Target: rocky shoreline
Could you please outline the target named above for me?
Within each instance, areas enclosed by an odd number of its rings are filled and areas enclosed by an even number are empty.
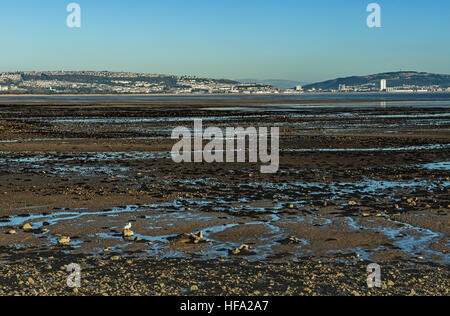
[[[188,104],[140,106],[0,105],[0,274],[0,295],[349,295],[448,295],[450,180],[450,119],[448,109],[440,106],[384,108],[375,103],[373,107],[343,106],[289,106],[281,111],[251,109],[229,109],[230,105],[214,105],[213,109]],[[202,118],[205,126],[280,126],[280,171],[274,175],[260,174],[258,164],[175,164],[168,153],[175,142],[169,138],[173,127],[190,125],[195,118]],[[369,263],[378,263],[382,269],[383,283],[380,289],[368,289],[366,282]],[[77,291],[66,287],[67,268],[73,262],[82,268],[82,285]],[[125,237],[123,228],[128,222],[131,226]]]

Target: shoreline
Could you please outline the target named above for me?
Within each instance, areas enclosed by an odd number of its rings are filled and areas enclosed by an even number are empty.
[[[448,295],[448,268],[450,261],[448,238],[450,173],[448,148],[450,123],[448,108],[431,107],[399,107],[387,116],[385,108],[298,108],[293,116],[277,113],[258,115],[250,111],[237,114],[234,110],[200,111],[202,107],[175,105],[169,107],[134,107],[118,109],[62,106],[0,107],[0,140],[19,140],[0,142],[0,162],[3,167],[0,173],[0,273],[5,277],[0,282],[0,294],[49,295],[259,295],[437,295]],[[276,125],[280,127],[280,171],[276,175],[260,174],[260,164],[243,163],[176,164],[168,156],[174,142],[170,137],[170,130],[197,116],[206,117],[205,126],[220,123],[235,126]],[[66,264],[81,264],[84,285],[76,292],[65,286]],[[371,290],[366,285],[367,267],[371,262],[382,266],[383,288]],[[124,238],[122,228],[131,222],[135,238]],[[191,233],[205,238],[198,242],[184,236]],[[70,237],[68,246],[59,245],[63,237]],[[111,275],[118,280],[111,285]]]

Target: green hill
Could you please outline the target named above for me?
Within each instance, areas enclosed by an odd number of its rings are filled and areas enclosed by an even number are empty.
[[[429,86],[438,86],[442,88],[446,88],[450,87],[450,75],[440,74],[422,73],[411,71],[404,71],[402,72],[395,72],[383,73],[365,76],[355,76],[325,81],[308,85],[304,87],[305,89],[328,90],[337,90],[341,85],[350,86],[357,86],[373,84],[379,87],[381,79],[386,79],[388,87],[395,87],[407,85],[414,86],[420,86],[424,87]]]

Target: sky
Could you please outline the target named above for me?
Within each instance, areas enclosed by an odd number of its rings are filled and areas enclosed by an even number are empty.
[[[283,79],[313,82],[353,75],[361,75],[392,71],[409,70],[450,74],[450,1],[444,0],[213,0],[0,0],[0,71],[93,70],[125,71],[236,79]],[[68,3],[77,2],[81,8],[81,28],[69,28],[66,23]],[[377,2],[381,8],[381,28],[367,27],[367,4]]]

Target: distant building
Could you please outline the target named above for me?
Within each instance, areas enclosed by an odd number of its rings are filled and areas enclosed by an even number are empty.
[[[303,87],[301,85],[297,85],[299,86],[296,86],[295,90],[296,88],[296,91],[303,91]]]
[[[380,82],[380,91],[386,91],[387,89],[387,81],[384,79],[383,78]]]

